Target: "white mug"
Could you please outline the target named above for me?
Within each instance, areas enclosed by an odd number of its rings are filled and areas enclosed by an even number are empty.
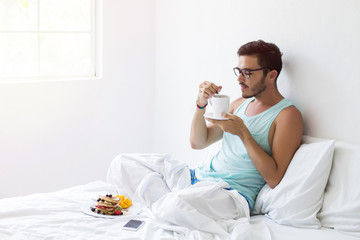
[[[214,95],[213,97],[209,99],[209,102],[212,107],[213,111],[213,116],[217,118],[221,118],[222,117],[221,114],[224,113],[229,113],[230,97],[226,95]]]

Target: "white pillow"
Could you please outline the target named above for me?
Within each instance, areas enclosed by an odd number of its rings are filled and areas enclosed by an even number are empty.
[[[335,147],[333,166],[329,178],[328,184],[325,190],[324,201],[323,206],[318,215],[322,225],[326,227],[331,227],[341,232],[353,235],[353,236],[360,237],[360,189],[359,185],[360,175],[360,145],[349,144],[342,142],[336,142]]]
[[[256,214],[265,214],[279,224],[289,225],[297,227],[318,228],[322,226],[316,216],[321,207],[323,201],[324,191],[327,182],[331,167],[335,141],[304,136],[302,144],[295,154],[281,182],[272,190],[266,183],[259,193],[256,200],[253,213]]]

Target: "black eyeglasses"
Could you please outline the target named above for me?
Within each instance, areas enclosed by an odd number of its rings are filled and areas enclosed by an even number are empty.
[[[238,67],[234,67],[236,68],[233,68],[233,70],[236,76],[239,77],[241,73],[241,75],[246,79],[249,79],[251,75],[251,74],[253,71],[257,71],[266,69],[266,68],[250,69],[239,69]]]

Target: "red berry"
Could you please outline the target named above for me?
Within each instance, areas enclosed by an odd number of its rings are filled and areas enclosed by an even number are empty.
[[[116,215],[122,215],[122,213],[121,209],[117,207],[117,208],[114,209],[115,216]]]

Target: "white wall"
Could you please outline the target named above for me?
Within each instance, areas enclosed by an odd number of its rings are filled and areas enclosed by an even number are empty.
[[[96,81],[56,82],[0,85],[0,167],[0,197],[21,195],[32,192],[50,191],[98,179],[103,180],[110,162],[116,154],[126,152],[164,152],[172,154],[176,158],[194,165],[201,159],[203,152],[190,149],[189,140],[190,125],[195,107],[198,85],[205,80],[213,81],[224,86],[222,91],[234,98],[240,95],[240,90],[233,75],[232,69],[237,63],[236,49],[248,41],[260,39],[276,43],[284,53],[284,69],[278,81],[284,95],[294,101],[303,112],[305,121],[305,133],[313,136],[331,138],[359,144],[359,123],[360,81],[358,72],[360,31],[357,25],[360,21],[360,2],[356,0],[336,1],[320,0],[316,1],[304,0],[254,0],[250,1],[236,0],[104,0],[104,79]]]
[[[0,84],[0,162],[1,166],[0,183],[0,198],[38,192],[51,191],[95,180],[105,180],[109,163],[118,153],[129,152],[150,152],[152,148],[152,125],[151,110],[153,98],[155,71],[154,61],[155,55],[155,1],[143,0],[122,1],[116,0],[105,0],[103,4],[104,12],[103,24],[104,64],[104,77],[100,80],[10,84]]]
[[[331,138],[360,144],[359,108],[360,98],[360,75],[358,70],[360,51],[360,1],[320,0],[316,1],[308,0],[254,0],[250,1],[238,0],[221,1],[217,0],[186,0],[180,1],[158,0],[156,9],[157,15],[156,87],[158,91],[155,99],[157,119],[155,123],[155,150],[159,152],[169,152],[178,159],[192,163],[196,162],[202,156],[201,152],[190,149],[188,139],[198,86],[202,81],[207,80],[223,85],[223,93],[228,94],[234,99],[240,95],[240,89],[231,68],[237,65],[236,52],[241,45],[249,41],[261,39],[276,43],[283,52],[284,69],[278,80],[280,89],[284,95],[294,101],[303,113],[305,122],[305,134],[317,137]]]

